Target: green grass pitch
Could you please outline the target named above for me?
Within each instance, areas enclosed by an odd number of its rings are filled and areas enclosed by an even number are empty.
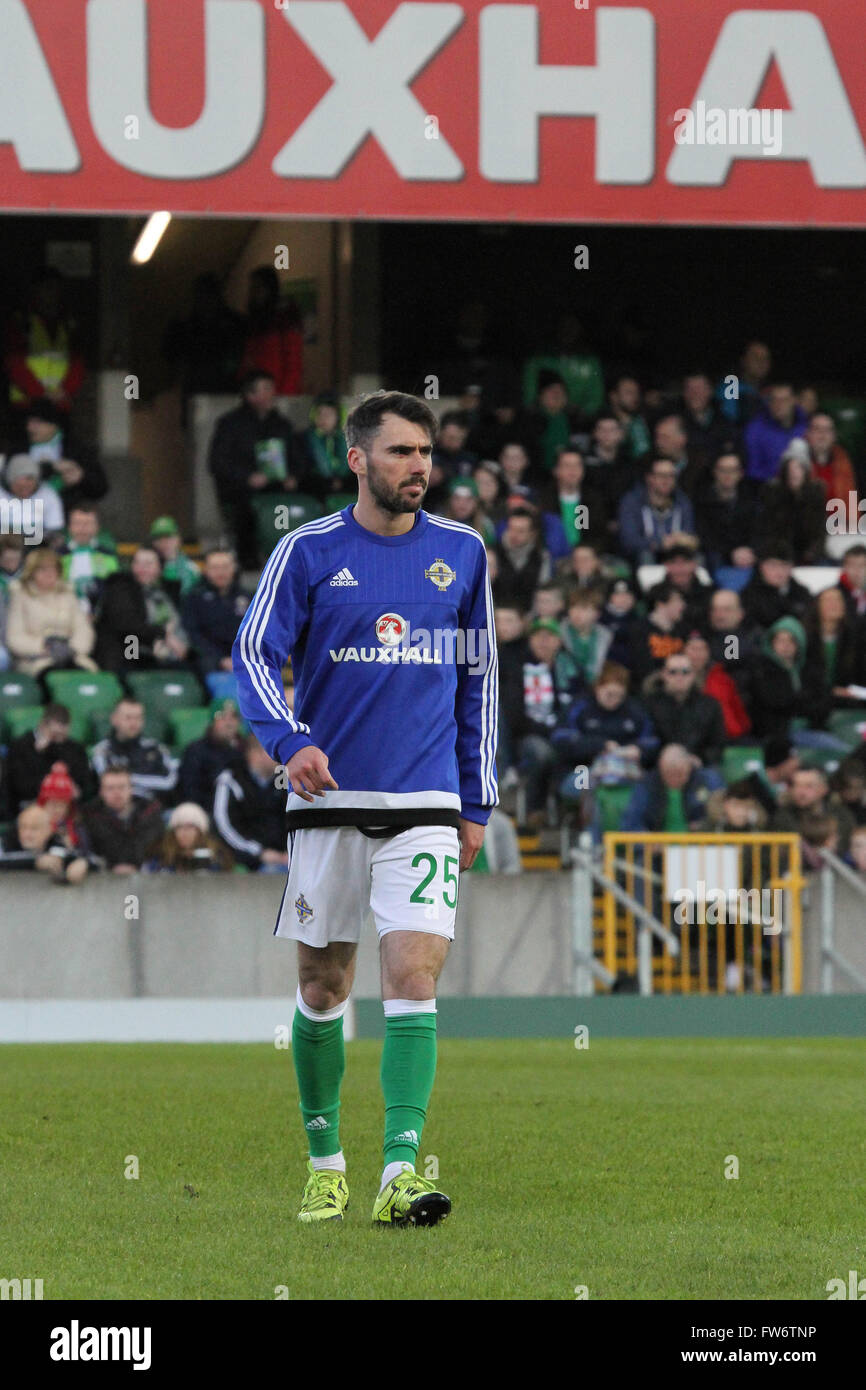
[[[441,1041],[438,1079],[419,1157],[437,1156],[441,1184],[454,1201],[452,1216],[433,1230],[371,1229],[370,1215],[380,1168],[381,1120],[378,1042],[349,1043],[341,1122],[351,1196],[346,1221],[316,1229],[299,1228],[295,1215],[304,1180],[305,1151],[289,1052],[259,1045],[18,1045],[0,1048],[2,1277],[43,1278],[45,1299],[272,1299],[281,1285],[292,1299],[574,1299],[580,1285],[591,1299],[826,1299],[826,1281],[866,1267],[866,1121],[863,1104],[866,1039],[744,1040],[593,1040],[585,1051],[569,1040]],[[139,1178],[124,1177],[130,1154],[138,1158]],[[730,1155],[739,1161],[739,1178],[724,1177]]]

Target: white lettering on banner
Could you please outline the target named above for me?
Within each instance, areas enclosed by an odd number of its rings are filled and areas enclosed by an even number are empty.
[[[12,143],[21,169],[34,172],[74,172],[81,167],[80,154],[28,12],[22,0],[0,0],[0,143]]]
[[[866,187],[866,154],[851,107],[823,27],[816,15],[795,11],[739,11],[729,16],[723,25],[692,105],[702,100],[707,108],[753,108],[770,64],[775,61],[792,109],[780,111],[781,132],[780,151],[763,152],[744,140],[722,144],[679,143],[667,166],[666,177],[672,184],[719,186],[725,183],[733,160],[769,157],[808,161],[816,184],[823,187]]]
[[[672,150],[662,177],[673,186],[722,187],[736,160],[805,161],[818,189],[866,189],[866,149],[827,34],[817,14],[798,9],[733,9],[722,24],[689,107],[683,91],[678,109],[744,113],[726,126],[724,140],[676,140],[673,112],[657,113],[657,26],[666,42],[677,42],[667,6],[655,20],[651,6],[596,5],[590,15],[570,14],[581,35],[594,31],[594,62],[581,64],[539,62],[540,25],[550,17],[542,4],[487,4],[478,11],[478,91],[452,92],[448,64],[438,64],[437,139],[428,139],[434,93],[425,90],[425,108],[410,86],[464,24],[466,9],[459,3],[398,3],[372,38],[354,17],[361,0],[289,0],[277,6],[293,33],[332,77],[330,88],[304,114],[295,130],[280,130],[280,84],[291,80],[291,72],[276,71],[268,134],[275,176],[338,181],[344,168],[372,136],[403,181],[461,181],[467,172],[449,141],[448,112],[461,97],[479,111],[478,170],[487,183],[540,183],[541,118],[547,114],[594,121],[596,185],[648,185],[656,177],[655,148],[660,122]],[[152,115],[148,95],[152,65],[180,59],[148,49],[146,0],[89,0],[86,9],[87,93],[90,123],[104,152],[122,168],[153,179],[201,181],[232,171],[255,151],[265,126],[267,70],[265,7],[257,0],[204,0],[205,83],[202,111],[192,124],[178,128],[162,125]],[[82,167],[76,138],[24,0],[0,0],[0,145],[9,145],[24,172],[76,174]],[[770,138],[755,142],[756,103],[770,65],[775,64],[790,100]],[[127,139],[130,116],[138,122],[137,139]]]
[[[654,171],[655,113],[655,21],[647,8],[598,8],[596,20],[596,65],[580,67],[537,63],[539,8],[532,5],[488,5],[480,14],[480,171],[487,179],[514,182],[537,182],[539,177],[539,116],[544,115],[594,116],[596,120],[596,180],[601,183],[639,184],[651,181]]]
[[[137,173],[169,179],[204,178],[225,172],[243,161],[253,151],[262,129],[265,111],[264,14],[259,4],[242,0],[205,0],[205,102],[199,118],[183,130],[159,124],[151,114],[148,97],[147,11],[144,0],[89,0],[87,15],[88,63],[88,96],[92,124],[102,146],[117,163]],[[134,143],[124,139],[123,120],[132,107],[140,117],[140,135]]]
[[[464,21],[460,4],[400,4],[371,43],[346,3],[331,3],[327,0],[305,0],[287,5],[285,17],[336,81],[277,156],[272,166],[275,173],[286,178],[309,177],[336,178],[369,134],[373,134],[403,179],[454,180],[464,177],[463,165],[437,129],[437,140],[425,139],[427,113],[407,86]]]

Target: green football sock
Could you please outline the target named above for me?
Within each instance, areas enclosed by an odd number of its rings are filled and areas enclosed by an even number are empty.
[[[386,1014],[385,1038],[381,1063],[381,1082],[385,1100],[384,1162],[386,1166],[392,1162],[406,1161],[414,1165],[419,1147],[436,1068],[436,1016],[435,1012]]]
[[[300,1095],[300,1106],[308,1139],[310,1158],[327,1157],[341,1152],[339,1134],[340,1087],[345,1067],[345,1054],[342,1017],[324,1022],[310,1020],[296,1007],[293,1021],[292,1040],[293,1057]]]

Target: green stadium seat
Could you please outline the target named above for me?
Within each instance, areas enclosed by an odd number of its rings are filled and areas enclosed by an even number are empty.
[[[838,441],[851,457],[855,469],[866,451],[866,400],[860,397],[836,396],[825,397],[822,393],[820,405],[822,410],[829,411],[835,421]]]
[[[342,510],[349,505],[353,505],[357,500],[357,494],[345,493],[337,493],[325,499],[325,511],[330,514],[338,512]]]
[[[866,734],[866,710],[861,711],[853,710],[836,710],[830,716],[828,722],[828,731],[854,749],[862,743]]]
[[[765,767],[763,748],[757,746],[728,746],[723,751],[721,768],[725,783],[729,785],[756,772],[763,774]]]
[[[42,716],[43,706],[38,705],[18,705],[6,709],[3,714],[3,735],[4,741],[10,741],[20,737],[36,728]]]
[[[7,710],[17,707],[32,707],[42,704],[43,695],[37,680],[33,676],[11,672],[0,675],[0,727]]]
[[[322,504],[310,495],[299,493],[274,493],[251,498],[252,505],[256,518],[256,534],[259,547],[265,556],[270,555],[279,540],[302,524],[324,514]],[[278,513],[277,508],[284,509]]]
[[[212,712],[209,707],[200,707],[196,708],[176,708],[168,714],[168,725],[171,745],[175,752],[180,753],[192,742],[204,736],[211,719]]]
[[[188,671],[162,672],[158,671],[147,671],[128,675],[127,682],[130,692],[143,704],[148,714],[161,714],[164,720],[174,709],[200,707],[204,702],[204,694],[199,681],[193,673]]]
[[[600,785],[595,789],[594,794],[602,832],[618,830],[624,813],[632,795],[634,784],[620,785]]]
[[[75,670],[47,672],[44,678],[52,699],[66,706],[72,715],[78,713],[87,720],[94,710],[111,710],[123,696],[123,689],[118,679],[113,673],[101,671],[89,672]]]

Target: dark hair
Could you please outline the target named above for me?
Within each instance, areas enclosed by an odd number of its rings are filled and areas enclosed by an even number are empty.
[[[52,702],[45,705],[43,709],[40,722],[51,721],[62,723],[68,726],[71,722],[70,711],[66,706],[56,702]]]
[[[724,790],[723,800],[734,799],[744,801],[753,801],[755,798],[755,791],[754,786],[748,777],[730,783]]]
[[[69,505],[68,512],[70,516],[74,512],[81,512],[89,515],[98,516],[98,509],[96,505],[93,501],[83,499]]]
[[[270,371],[260,368],[255,368],[246,373],[243,377],[240,384],[241,394],[245,396],[252,391],[254,387],[260,380],[265,379],[276,385],[276,380],[274,376]]]
[[[132,774],[130,769],[126,764],[118,762],[111,762],[103,770],[100,777],[100,781],[105,777],[109,775],[123,775],[132,778]]]
[[[603,542],[599,538],[581,533],[581,538],[579,544],[573,547],[571,552],[572,556],[581,550],[587,550],[592,551],[598,558],[601,555]]]
[[[450,424],[455,424],[464,429],[469,429],[470,425],[470,421],[465,411],[455,409],[444,412],[439,422],[438,429],[440,431]]]
[[[569,442],[568,443],[557,446],[555,450],[555,462],[558,463],[562,456],[566,454],[574,454],[578,456],[583,463],[584,459],[583,450],[576,444]]]
[[[664,580],[653,586],[648,592],[647,597],[647,601],[650,611],[656,606],[661,603],[666,603],[675,594],[679,594],[680,590],[669,580]]]
[[[866,555],[866,545],[858,543],[850,547],[849,547],[842,559],[842,565],[849,556],[862,556]]]
[[[770,559],[774,559],[793,564],[794,554],[792,546],[786,540],[768,540],[759,548],[758,555],[759,562]]]
[[[384,414],[390,413],[421,426],[427,430],[431,443],[436,435],[438,427],[436,417],[424,401],[416,396],[396,391],[386,391],[382,390],[367,396],[350,413],[346,421],[344,433],[348,446],[368,451],[372,440],[378,434]]]
[[[266,287],[275,300],[279,297],[280,286],[279,277],[275,267],[266,263],[251,270],[248,277],[249,281],[255,281]]]

